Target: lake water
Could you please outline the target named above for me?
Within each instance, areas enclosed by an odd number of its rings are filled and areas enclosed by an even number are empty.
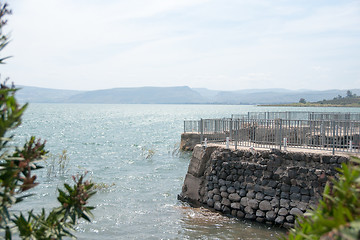
[[[177,194],[180,193],[191,155],[176,151],[180,142],[180,136],[183,131],[183,119],[194,120],[201,118],[229,117],[233,114],[239,114],[251,111],[356,111],[360,113],[360,109],[340,108],[288,108],[224,105],[139,105],[31,104],[25,114],[23,124],[15,131],[16,135],[15,142],[21,144],[33,134],[47,141],[47,148],[53,154],[59,154],[66,149],[70,160],[69,172],[62,176],[47,176],[47,169],[37,171],[39,186],[32,191],[37,194],[16,207],[21,210],[39,209],[41,207],[50,208],[56,206],[56,188],[61,187],[64,181],[70,182],[71,175],[87,170],[92,180],[97,183],[110,185],[100,191],[90,200],[90,205],[96,206],[92,223],[81,222],[76,233],[79,239],[277,239],[284,231],[254,223],[225,217],[202,209],[195,209],[177,200]]]

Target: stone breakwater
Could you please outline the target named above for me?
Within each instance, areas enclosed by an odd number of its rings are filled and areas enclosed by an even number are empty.
[[[339,156],[314,153],[292,152],[287,152],[276,150],[268,150],[256,151],[252,149],[230,150],[215,146],[204,149],[198,144],[194,149],[193,154],[179,199],[186,201],[195,206],[202,205],[225,214],[269,224],[275,224],[288,228],[293,227],[296,215],[302,215],[312,206],[317,204],[328,178],[338,175],[336,168],[340,167],[341,163],[349,160],[348,156]]]

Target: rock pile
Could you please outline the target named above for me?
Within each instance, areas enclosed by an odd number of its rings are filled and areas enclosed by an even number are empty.
[[[340,163],[348,161],[348,157],[300,153],[282,152],[277,150],[269,151],[249,151],[243,150],[233,151],[221,149],[213,152],[210,157],[208,168],[204,173],[203,184],[200,194],[202,203],[218,211],[240,218],[249,219],[270,224],[276,224],[291,228],[294,224],[295,216],[304,214],[309,207],[317,203],[329,176],[336,176],[337,173],[336,168],[340,167]]]

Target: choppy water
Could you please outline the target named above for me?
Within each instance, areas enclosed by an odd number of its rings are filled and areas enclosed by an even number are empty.
[[[180,192],[190,159],[190,153],[177,153],[177,149],[183,129],[183,120],[216,117],[229,117],[233,114],[244,113],[250,111],[279,111],[279,109],[271,107],[208,105],[119,105],[31,104],[25,115],[23,123],[17,131],[16,142],[22,143],[33,134],[47,140],[47,148],[52,154],[57,154],[66,149],[70,158],[69,172],[63,176],[54,176],[48,177],[46,168],[38,171],[40,185],[33,191],[37,194],[17,207],[22,210],[43,207],[48,208],[56,206],[56,187],[61,186],[64,181],[69,181],[71,175],[86,170],[94,182],[111,185],[109,187],[99,191],[89,203],[96,207],[94,213],[95,217],[92,223],[81,222],[76,235],[81,239],[275,239],[284,232],[278,229],[225,217],[202,209],[194,209],[177,200],[177,196]],[[282,111],[296,110],[311,111],[354,111],[354,109],[338,109],[304,108],[300,109],[282,108]]]

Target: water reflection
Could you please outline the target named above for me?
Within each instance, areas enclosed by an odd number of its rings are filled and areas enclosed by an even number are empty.
[[[276,227],[271,227],[261,224],[244,220],[240,220],[235,218],[230,218],[202,207],[198,208],[193,208],[189,206],[178,206],[181,216],[180,224],[182,228],[182,232],[181,234],[184,239],[246,239],[250,240],[261,239],[278,239],[287,231]]]

